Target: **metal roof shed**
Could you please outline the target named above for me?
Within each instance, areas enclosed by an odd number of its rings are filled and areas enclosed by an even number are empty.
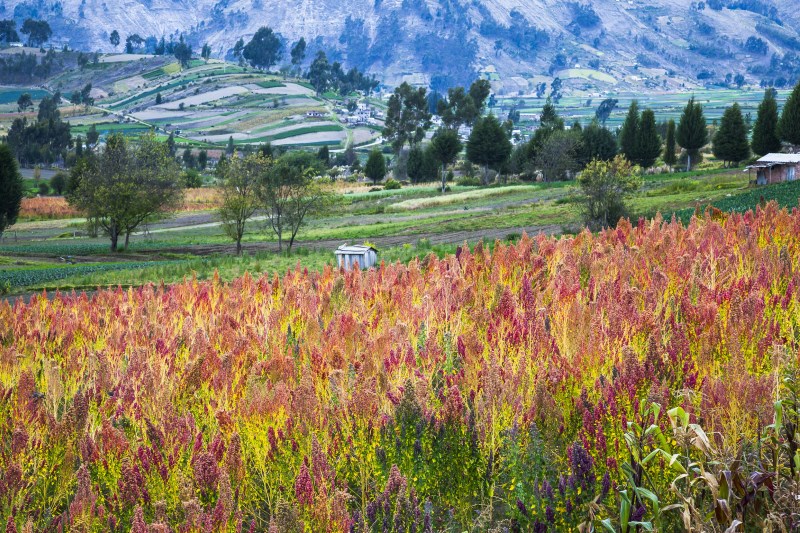
[[[335,252],[337,259],[339,268],[343,268],[349,271],[357,266],[362,269],[368,269],[374,267],[377,262],[377,250],[371,246],[359,245],[341,245]]]

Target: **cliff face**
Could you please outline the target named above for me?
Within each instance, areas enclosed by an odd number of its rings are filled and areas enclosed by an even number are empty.
[[[796,30],[800,17],[795,0],[711,0],[707,3],[688,0],[594,0],[584,3],[549,0],[83,0],[0,0],[0,18],[46,18],[54,28],[54,42],[80,49],[114,51],[107,38],[116,29],[124,39],[129,35],[175,38],[184,33],[196,49],[209,42],[216,57],[229,57],[235,41],[244,36],[246,42],[260,26],[270,26],[286,40],[286,48],[302,36],[310,43],[308,61],[317,49],[324,48],[333,59],[373,72],[390,85],[405,80],[441,86],[468,81],[480,72],[493,78],[505,92],[533,91],[537,84],[559,76],[568,87],[590,91],[626,88],[671,88],[723,82],[727,75],[744,74],[749,82],[772,80],[794,82],[800,74],[800,36]]]

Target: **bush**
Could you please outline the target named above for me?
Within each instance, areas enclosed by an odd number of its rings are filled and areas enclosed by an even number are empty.
[[[47,196],[50,192],[50,187],[47,183],[43,182],[38,185],[38,193],[42,196]]]
[[[384,186],[384,190],[394,190],[401,189],[402,187],[401,183],[398,181],[390,178],[385,182]]]
[[[480,186],[481,182],[479,178],[472,176],[465,175],[460,177],[455,181],[458,186]]]

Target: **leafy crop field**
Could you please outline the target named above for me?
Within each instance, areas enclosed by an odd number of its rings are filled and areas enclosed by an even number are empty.
[[[773,203],[758,211],[693,220],[688,226],[657,219],[567,238],[524,237],[516,244],[458,249],[454,255],[389,264],[367,272],[289,270],[283,277],[242,278],[98,292],[93,297],[64,295],[0,304],[0,512],[12,531],[457,531],[682,530],[687,522],[697,531],[735,530],[739,520],[752,532],[780,523],[790,531],[798,475],[793,469],[797,352],[800,327],[800,211],[782,211]]]

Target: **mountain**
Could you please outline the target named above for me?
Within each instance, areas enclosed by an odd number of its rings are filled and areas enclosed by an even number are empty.
[[[800,11],[795,0],[601,0],[574,2],[547,0],[54,0],[0,0],[0,19],[14,18],[19,24],[27,17],[48,19],[54,30],[53,43],[85,50],[115,51],[109,43],[110,32],[117,30],[124,40],[133,33],[149,39],[144,46],[152,48],[161,36],[176,40],[182,33],[198,52],[203,43],[210,43],[214,56],[231,58],[233,45],[241,36],[247,41],[261,25],[273,28],[285,42],[285,61],[292,43],[303,36],[309,44],[306,66],[317,50],[324,49],[330,58],[374,73],[389,86],[408,81],[441,89],[453,84],[465,84],[479,74],[492,78],[496,92],[509,94],[528,93],[559,76],[566,91],[598,92],[623,90],[692,88],[701,85],[734,83],[735,74],[744,74],[747,83],[792,84],[800,75]]]

